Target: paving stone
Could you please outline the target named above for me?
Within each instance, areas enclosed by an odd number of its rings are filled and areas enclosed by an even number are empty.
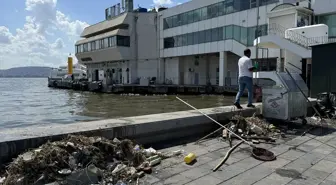
[[[336,135],[328,134],[329,135],[319,136],[315,138],[315,139],[322,142],[323,143],[330,141],[332,139],[336,138]]]
[[[187,183],[191,181],[191,179],[186,178],[183,176],[179,174],[174,176],[173,176],[164,180],[163,183],[165,185],[182,185]]]
[[[190,179],[194,180],[206,175],[212,172],[211,167],[209,165],[205,164],[200,166],[199,166],[196,168],[191,169],[187,171],[185,171],[179,174],[181,175],[189,179]]]
[[[326,144],[335,148],[336,148],[336,138],[329,140]]]
[[[292,149],[293,150],[290,150],[278,156],[281,158],[283,158],[289,160],[295,160],[300,157],[304,155],[305,154],[304,152]]]
[[[275,161],[271,161],[262,163],[260,166],[263,166],[269,168],[270,170],[274,170],[278,168],[281,168],[291,162],[290,160],[279,158],[278,157]]]
[[[335,181],[325,180],[318,185],[336,185],[336,182]]]
[[[279,145],[274,147],[270,149],[276,156],[278,156],[288,151],[291,146],[285,144],[281,144]]]
[[[297,171],[301,173],[303,172],[314,165],[325,156],[321,155],[314,154],[308,153],[307,153],[294,161],[285,166],[286,168],[291,169],[297,170]]]
[[[152,175],[146,175],[140,179],[139,180],[139,185],[146,185],[153,184],[160,181],[161,180]]]
[[[211,145],[207,147],[208,151],[211,152],[226,148],[229,148],[229,144],[228,144],[224,142],[219,142],[221,143],[216,143]]]
[[[326,160],[336,162],[336,151],[334,151],[332,152],[323,159]]]
[[[304,137],[297,137],[285,143],[286,145],[297,146],[306,142],[309,140],[311,140],[311,138],[307,136],[302,136]]]
[[[333,152],[334,150],[335,152],[335,148],[332,147],[325,144],[322,144],[322,145],[318,147],[311,151],[314,153],[320,153],[326,155],[327,155]]]
[[[210,174],[210,175],[222,180],[227,180],[241,173],[262,163],[262,162],[255,159],[251,157],[245,159],[228,166]]]
[[[292,178],[286,177],[281,176],[275,173],[273,173],[268,176],[262,179],[254,184],[252,185],[285,185],[291,181],[292,181]]]
[[[258,181],[264,178],[272,173],[272,170],[271,170],[267,167],[260,165],[259,165],[236,176],[221,184],[224,185],[244,185],[253,184]]]
[[[327,180],[336,182],[336,171],[335,171],[331,173],[326,179]]]
[[[180,163],[180,164],[172,166],[166,168],[161,170],[156,170],[156,169],[154,170],[158,173],[152,174],[156,177],[160,179],[165,179],[170,177],[176,174],[178,174],[182,172],[190,169],[192,167],[187,166],[182,163]]]
[[[216,185],[220,183],[221,181],[221,180],[209,175],[205,175],[207,176],[204,176],[200,178],[186,184],[187,185]]]
[[[314,139],[312,139],[304,143],[297,147],[297,149],[307,152],[309,152],[321,145],[323,144],[321,142]]]
[[[163,169],[179,164],[183,161],[183,157],[172,157],[161,161],[161,163],[155,167],[156,170],[160,170]]]
[[[321,183],[327,177],[329,173],[324,172],[316,170],[310,169],[309,169],[302,174],[302,178],[295,179],[288,184],[290,185],[317,185]]]
[[[317,170],[325,172],[330,173],[336,170],[336,163],[334,162],[329,161],[325,160],[322,160],[318,162],[318,163],[311,167],[311,169]]]

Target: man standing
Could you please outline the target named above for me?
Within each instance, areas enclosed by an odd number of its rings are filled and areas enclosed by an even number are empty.
[[[246,49],[245,51],[244,49],[244,56],[239,59],[238,63],[239,73],[239,77],[238,81],[239,85],[239,91],[237,94],[234,105],[239,109],[243,109],[242,108],[240,104],[240,98],[243,94],[245,89],[245,86],[248,90],[248,103],[247,107],[256,107],[252,104],[253,98],[253,70],[254,70],[258,67],[252,65],[252,60],[250,59],[251,53],[250,49]]]

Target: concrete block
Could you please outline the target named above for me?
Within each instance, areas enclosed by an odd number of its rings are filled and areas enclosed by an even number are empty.
[[[316,170],[310,169],[309,169],[302,174],[302,178],[299,178],[295,179],[288,184],[292,185],[296,185],[298,184],[307,185],[312,185],[319,184],[327,177],[329,173],[324,172]]]
[[[301,173],[302,173],[313,166],[314,165],[324,157],[325,156],[313,154],[308,153],[304,155],[290,163],[285,166],[285,168],[290,169],[296,170],[297,171]]]

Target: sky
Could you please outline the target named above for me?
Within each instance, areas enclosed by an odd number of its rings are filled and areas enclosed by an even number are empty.
[[[61,65],[65,65],[70,52],[74,57],[74,43],[80,38],[79,36],[85,27],[104,20],[105,8],[109,7],[120,2],[120,0],[0,0],[0,69],[6,69],[14,67],[27,66],[42,66],[57,67]],[[140,7],[149,8],[163,6],[170,7],[188,1],[186,0],[134,0],[134,8]],[[77,61],[75,56],[73,60]]]

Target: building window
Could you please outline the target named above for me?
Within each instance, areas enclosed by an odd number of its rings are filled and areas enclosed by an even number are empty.
[[[248,9],[250,8],[254,8],[258,5],[256,5],[256,0],[226,0],[204,7],[200,8],[187,12],[186,12],[166,18],[163,19],[163,29],[166,29],[179,26],[188,24],[216,17],[221,16],[239,11],[243,11]],[[260,6],[279,2],[279,0],[260,0]]]
[[[108,48],[108,38],[104,38],[104,48]]]
[[[91,45],[91,49],[92,51],[96,50],[96,45],[95,41],[93,41],[89,44]]]
[[[196,22],[200,21],[201,19],[201,11],[202,10],[198,9],[191,12],[193,12],[193,21]]]
[[[240,40],[241,33],[239,32],[241,32],[240,28],[242,27],[238,26],[234,25],[236,26],[233,26],[233,36],[234,40],[238,41],[239,43],[241,39]]]
[[[233,37],[233,26],[231,25],[227,26],[225,28],[225,35],[226,33],[225,38],[226,39],[232,39]]]
[[[167,37],[169,38],[164,38],[164,48],[173,48],[174,46],[174,38],[172,37]]]
[[[329,29],[329,37],[336,37],[336,14],[330,14],[328,15],[318,16],[317,21],[317,22],[321,24],[325,24],[328,25]]]
[[[201,7],[201,20],[206,20],[208,18],[207,7],[203,7],[202,9]]]
[[[116,45],[116,38],[117,37],[113,36],[108,38],[109,42],[109,47],[115,47]]]
[[[205,42],[211,42],[212,32],[211,34],[211,29],[207,30],[205,30]]]
[[[193,45],[194,44],[193,41],[194,38],[193,35],[194,37],[193,33],[188,33],[187,36],[187,45]]]
[[[190,11],[186,14],[188,14],[188,20],[187,24],[193,23],[194,21],[194,11]]]
[[[83,52],[87,52],[88,50],[88,43],[84,43],[86,44],[83,44]]]
[[[130,45],[130,37],[128,36],[121,36],[117,35],[117,45],[120,46],[129,47]]]
[[[193,44],[199,44],[200,43],[199,40],[199,32],[196,32],[192,33],[193,37]]]
[[[205,43],[205,31],[201,31],[197,33],[200,33],[198,34],[199,40],[199,44]]]
[[[172,37],[164,38],[164,48],[180,47],[182,46],[199,44],[219,41],[224,40],[233,39],[247,46],[252,46],[255,38],[256,31],[256,27],[243,27],[235,25],[227,25],[229,26],[215,28],[207,30],[180,35]],[[259,25],[259,31],[261,36],[267,35],[267,31],[268,25]]]
[[[211,35],[211,41],[213,42],[218,41],[218,28],[214,28],[213,30],[212,28]]]
[[[224,39],[224,34],[223,29],[224,31],[223,27],[219,27],[218,30],[218,40],[220,41]]]
[[[242,44],[247,45],[247,33],[248,35],[247,30],[249,29],[245,27],[241,27],[240,32],[241,30],[241,33],[240,40]]]
[[[100,39],[99,42],[99,49],[103,49],[104,47],[104,39]]]

